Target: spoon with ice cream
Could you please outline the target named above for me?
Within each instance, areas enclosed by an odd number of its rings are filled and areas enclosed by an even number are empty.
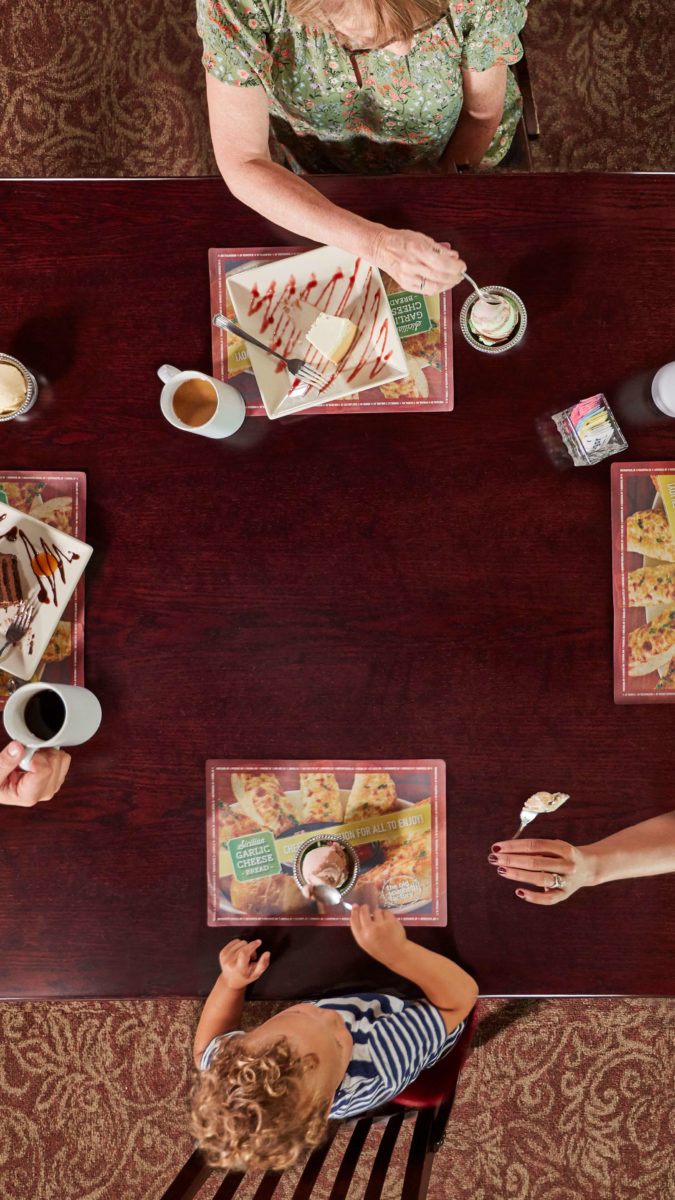
[[[512,840],[518,837],[526,826],[539,814],[552,812],[556,810],[570,798],[568,794],[560,792],[551,793],[543,791],[539,791],[526,800],[520,812],[520,826]]]
[[[309,889],[311,898],[318,902],[328,906],[333,906],[341,904],[348,910],[352,909],[353,905],[345,900],[337,888],[323,884],[313,884]]]
[[[500,297],[489,293],[481,289],[467,272],[465,270],[462,274],[464,279],[471,284],[479,299],[490,305],[498,305],[500,302]]]

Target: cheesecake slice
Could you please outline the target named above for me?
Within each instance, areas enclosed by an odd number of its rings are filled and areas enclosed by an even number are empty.
[[[320,312],[306,335],[308,341],[320,354],[337,365],[344,358],[352,344],[357,333],[357,327],[350,319],[336,316]]]

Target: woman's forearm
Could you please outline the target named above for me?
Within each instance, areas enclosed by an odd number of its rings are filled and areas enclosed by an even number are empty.
[[[252,158],[222,172],[226,183],[235,197],[271,221],[297,234],[317,242],[331,245],[372,261],[376,260],[378,235],[384,227],[334,204],[301,177],[265,158]]]
[[[592,869],[592,885],[627,878],[656,875],[675,871],[675,810],[624,829],[598,842],[578,848],[590,861]]]
[[[232,989],[221,974],[206,1001],[196,1030],[193,1047],[194,1062],[198,1067],[202,1054],[214,1036],[239,1028],[245,997],[245,989]]]
[[[415,983],[434,1005],[453,1018],[445,1023],[450,1029],[466,1016],[476,1001],[478,990],[475,980],[459,966],[446,957],[415,943],[407,942],[396,962],[389,964],[392,970]]]
[[[500,121],[501,113],[485,117],[473,116],[463,108],[449,142],[441,158],[441,164],[446,165],[452,162],[458,165],[479,165],[491,143]]]

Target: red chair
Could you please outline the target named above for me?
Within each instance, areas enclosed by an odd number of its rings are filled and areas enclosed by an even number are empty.
[[[474,1007],[456,1044],[448,1054],[432,1067],[420,1074],[416,1080],[389,1104],[352,1121],[333,1123],[328,1139],[309,1156],[293,1193],[292,1200],[310,1200],[337,1131],[343,1126],[352,1127],[352,1132],[341,1161],[335,1171],[329,1200],[343,1200],[348,1191],[371,1128],[375,1122],[385,1124],[365,1191],[359,1200],[380,1200],[399,1132],[409,1110],[417,1113],[401,1192],[402,1200],[425,1200],[434,1154],[443,1143],[461,1069],[469,1049],[477,1020],[477,1009]],[[194,1200],[210,1176],[221,1172],[206,1165],[196,1149],[160,1200]],[[227,1171],[212,1200],[232,1200],[245,1177],[243,1172]],[[264,1174],[252,1200],[270,1200],[283,1176],[282,1172],[269,1171]]]

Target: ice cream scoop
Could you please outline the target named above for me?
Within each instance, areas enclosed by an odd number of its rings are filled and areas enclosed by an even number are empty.
[[[304,895],[310,898],[312,887],[319,885],[324,885],[331,888],[339,888],[347,879],[349,872],[349,868],[345,851],[337,842],[324,843],[309,849],[303,857],[301,863],[301,870],[304,883],[302,890]]]
[[[504,296],[499,296],[497,304],[487,302],[481,299],[474,304],[469,313],[469,327],[475,335],[488,344],[504,341],[511,335],[519,319],[519,315],[514,305]]]
[[[518,837],[522,831],[537,815],[555,811],[570,798],[568,794],[560,792],[551,793],[544,791],[539,791],[531,796],[525,801],[520,814],[520,826],[514,837]]]
[[[27,394],[27,386],[25,378],[19,369],[11,363],[4,361],[0,361],[0,412],[9,414],[21,407],[25,402]]]

